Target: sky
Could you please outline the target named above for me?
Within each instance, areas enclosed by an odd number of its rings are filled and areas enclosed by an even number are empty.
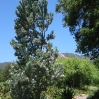
[[[0,5],[0,62],[11,62],[16,60],[18,58],[14,56],[14,52],[15,52],[13,48],[10,44],[11,39],[13,39],[15,35],[14,24],[15,26],[14,20],[17,18],[15,12],[17,5],[18,7],[19,1],[20,0],[1,0]],[[71,37],[68,27],[65,27],[65,28],[61,25],[63,24],[62,19],[62,14],[56,13],[55,11],[55,7],[58,2],[57,1],[59,0],[48,0],[48,12],[50,12],[54,13],[54,18],[52,24],[50,25],[48,30],[47,33],[49,33],[53,30],[54,30],[56,37],[55,39],[51,41],[53,43],[53,47],[55,47],[55,45],[58,49],[59,53],[64,53],[66,52],[71,53],[75,53],[76,47],[76,43],[73,37],[72,35]]]

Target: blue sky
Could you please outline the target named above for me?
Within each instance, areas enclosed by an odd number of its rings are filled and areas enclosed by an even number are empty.
[[[14,55],[14,51],[11,45],[10,44],[11,39],[14,38],[15,34],[14,25],[14,20],[16,17],[15,13],[16,7],[17,6],[19,1],[17,0],[1,0],[0,5],[0,15],[1,13],[0,18],[0,62],[8,62],[15,61],[16,59],[16,57]],[[47,33],[50,33],[50,31],[54,30],[56,37],[53,41],[51,41],[53,44],[53,46],[57,46],[59,51],[59,53],[64,53],[66,52],[71,53],[75,53],[76,45],[75,41],[72,36],[71,36],[69,31],[68,28],[63,28],[62,23],[62,16],[61,14],[57,14],[55,11],[55,6],[57,2],[57,0],[48,0],[48,10],[49,12],[53,12],[54,14],[54,19],[51,25],[50,25]]]

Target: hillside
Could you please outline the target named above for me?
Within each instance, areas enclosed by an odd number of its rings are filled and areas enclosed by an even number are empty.
[[[66,58],[70,57],[79,58],[84,58],[84,56],[81,56],[77,54],[69,53],[60,53],[59,56],[61,58]],[[0,69],[1,69],[9,63],[10,62],[2,62],[4,63],[0,63]]]
[[[71,53],[63,53],[59,54],[59,57],[62,58],[69,58],[67,57],[72,58],[72,57],[75,58],[86,58],[83,56],[81,56],[77,54]]]
[[[2,62],[4,63],[0,63],[0,69],[4,68],[9,62]]]

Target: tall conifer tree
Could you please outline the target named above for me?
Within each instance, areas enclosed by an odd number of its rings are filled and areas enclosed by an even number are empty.
[[[52,66],[54,63],[58,55],[58,53],[57,48],[53,49],[52,46],[52,45],[49,41],[50,39],[54,39],[55,36],[53,30],[50,34],[46,34],[47,30],[49,26],[52,22],[53,18],[53,13],[48,13],[47,6],[48,2],[45,0],[22,0],[19,2],[19,6],[17,6],[17,8],[16,13],[17,17],[15,21],[15,30],[16,34],[15,39],[12,39],[11,44],[15,50],[15,56],[17,56],[17,62],[14,67],[12,64],[11,69],[11,79],[9,83],[11,88],[11,95],[12,99],[41,99],[41,95],[42,91],[46,91],[47,87],[52,85],[55,78],[56,78],[61,75],[62,72],[63,74],[63,70],[61,65],[58,65],[55,67]]]

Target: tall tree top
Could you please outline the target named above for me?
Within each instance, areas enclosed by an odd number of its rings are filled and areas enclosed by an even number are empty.
[[[22,0],[20,1],[19,2],[19,6],[18,4],[16,12],[17,18],[15,20],[15,30],[16,34],[15,39],[12,39],[11,44],[15,50],[15,56],[17,56],[19,61],[19,62],[24,64],[28,61],[29,57],[30,56],[34,57],[36,54],[36,50],[39,49],[43,49],[45,44],[47,44],[45,43],[51,39],[54,39],[55,36],[53,31],[49,34],[46,33],[49,25],[52,23],[53,17],[53,13],[48,13],[47,4],[48,4],[47,0]]]

